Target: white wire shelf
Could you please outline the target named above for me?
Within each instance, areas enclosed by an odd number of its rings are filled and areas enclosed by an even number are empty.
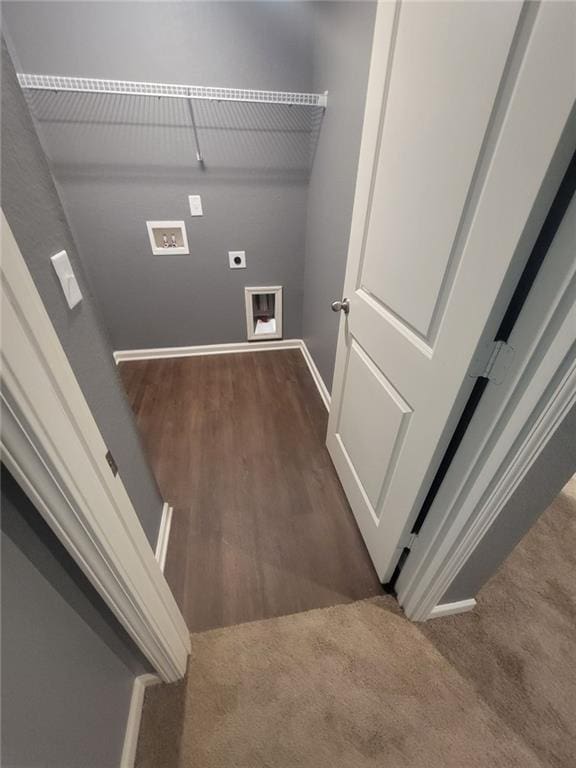
[[[185,99],[193,99],[293,105],[327,108],[327,92],[322,94],[225,88],[215,87],[98,79],[62,76],[18,73],[18,79],[22,89],[92,93]]]

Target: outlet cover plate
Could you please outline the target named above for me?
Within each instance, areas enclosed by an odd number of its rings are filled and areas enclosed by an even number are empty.
[[[203,216],[203,211],[201,197],[200,195],[189,195],[188,199],[189,201],[190,213],[192,217],[199,216]]]
[[[67,302],[70,309],[74,308],[82,299],[82,295],[66,251],[64,249],[50,258],[59,280]]]
[[[228,251],[229,265],[231,269],[241,269],[246,268],[246,255],[245,251]]]

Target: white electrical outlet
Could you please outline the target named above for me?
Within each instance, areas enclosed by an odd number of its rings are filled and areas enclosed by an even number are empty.
[[[200,195],[191,195],[188,197],[189,203],[191,216],[203,216],[203,213],[201,197]]]
[[[245,251],[228,251],[229,265],[231,269],[239,269],[246,268],[246,256]]]

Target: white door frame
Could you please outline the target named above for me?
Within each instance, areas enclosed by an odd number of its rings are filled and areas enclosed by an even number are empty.
[[[465,450],[463,442],[435,500],[397,582],[398,600],[411,620],[422,621],[443,613],[436,609],[447,589],[495,520],[571,408],[576,404],[576,264],[571,262],[565,275],[550,269],[528,299],[510,341],[528,350],[515,364],[510,382],[484,394],[491,399],[476,422],[471,423]],[[576,247],[576,225],[573,214],[566,227]],[[469,600],[462,603],[462,610],[469,610]],[[552,288],[552,277],[562,283]],[[540,319],[545,311],[545,322]]]
[[[190,645],[188,630],[119,476],[114,476],[106,460],[107,448],[68,361],[8,224],[2,212],[2,252],[1,275],[2,323],[1,377],[2,391],[2,460],[158,674],[166,682],[175,681],[185,674]]]

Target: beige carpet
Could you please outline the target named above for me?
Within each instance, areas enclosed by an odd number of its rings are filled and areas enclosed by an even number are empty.
[[[184,683],[150,689],[146,697],[137,760],[138,768],[433,768],[502,768],[546,766],[565,768],[576,765],[576,487],[570,486],[555,502],[482,592],[475,613],[415,625],[405,620],[390,598],[379,598],[193,635],[188,678]]]

